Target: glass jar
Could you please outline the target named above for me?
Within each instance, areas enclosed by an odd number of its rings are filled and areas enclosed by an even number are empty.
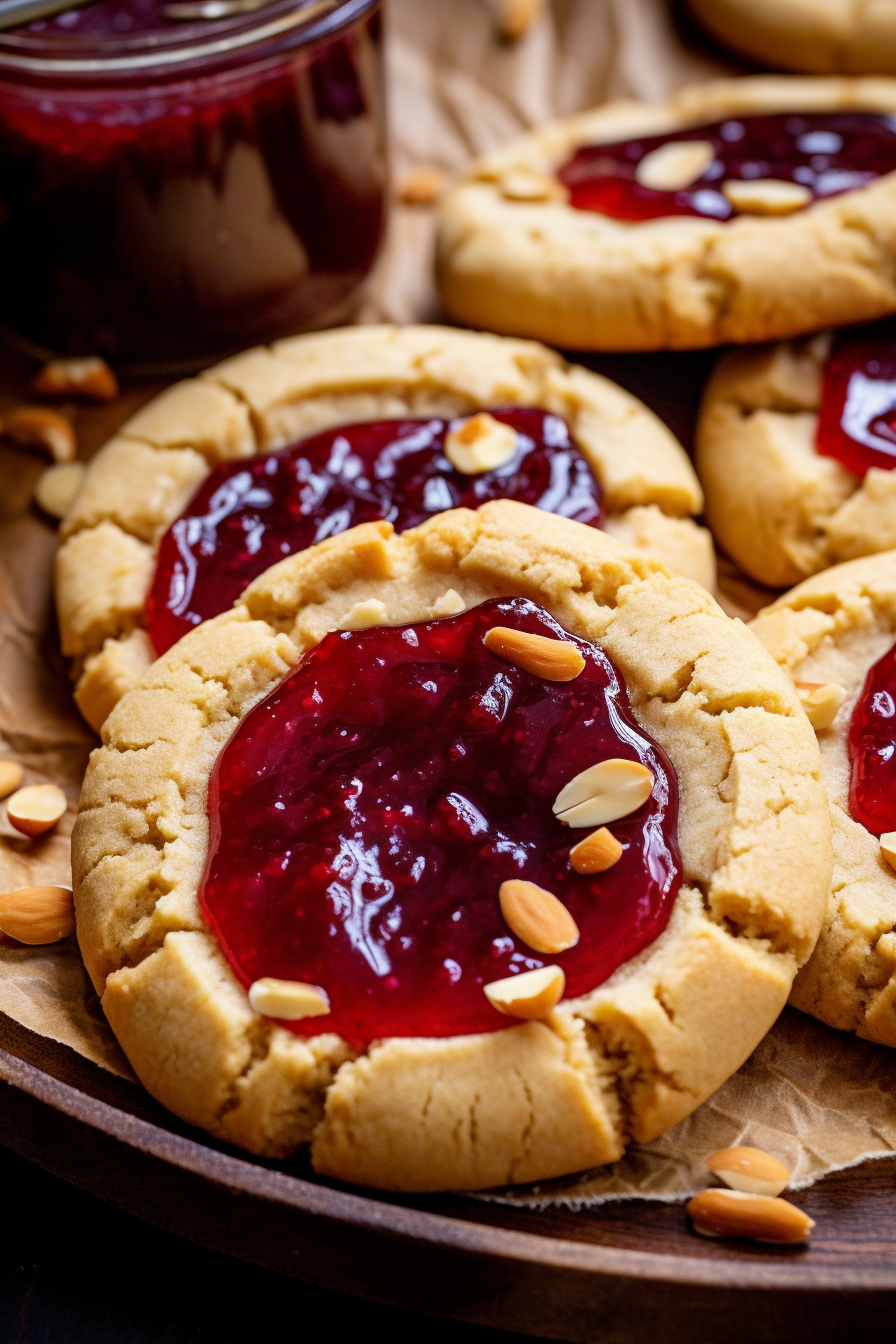
[[[52,354],[101,354],[125,372],[163,374],[187,371],[257,342],[340,321],[349,311],[382,243],[388,201],[379,0],[272,0],[254,13],[224,20],[177,23],[165,19],[166,0],[103,0],[0,36],[0,320],[12,340],[42,359]]]

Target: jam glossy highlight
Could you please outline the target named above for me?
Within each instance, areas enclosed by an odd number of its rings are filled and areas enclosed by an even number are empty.
[[[286,556],[363,522],[387,519],[401,532],[448,508],[478,506],[492,499],[510,498],[595,526],[601,517],[599,488],[562,418],[539,410],[523,408],[492,413],[517,432],[517,453],[505,466],[473,477],[455,470],[442,450],[450,422],[440,419],[371,422],[332,429],[288,449],[216,468],[162,540],[147,606],[148,631],[159,654],[201,621],[228,609],[252,579]]]
[[[836,459],[850,472],[861,477],[872,467],[890,471],[896,464],[896,320],[890,319],[837,332],[824,372],[816,446],[819,453]]]
[[[725,180],[779,179],[807,186],[814,200],[827,198],[868,184],[880,175],[896,170],[896,117],[860,112],[752,115],[663,134],[618,142],[581,146],[556,174],[570,192],[570,205],[631,222],[676,215],[728,220],[735,212],[720,188]],[[683,191],[659,191],[640,185],[635,172],[643,157],[664,144],[699,140],[711,142],[716,154],[704,173]]]
[[[848,737],[848,752],[851,768],[849,807],[851,816],[874,835],[896,830],[896,644],[869,669],[861,694],[852,714]]]
[[[330,1015],[285,1025],[304,1035],[334,1030],[358,1047],[385,1036],[445,1036],[506,1028],[514,1023],[488,1004],[483,984],[549,964],[563,967],[568,999],[589,991],[657,937],[668,921],[681,878],[677,841],[677,782],[668,758],[634,723],[622,678],[600,648],[577,639],[586,667],[573,682],[546,682],[486,650],[482,636],[498,624],[557,639],[572,639],[542,607],[521,598],[491,600],[457,617],[405,626],[330,633],[240,725],[215,764],[209,790],[210,853],[200,895],[203,912],[240,981],[246,986],[267,975],[321,986],[330,1000]],[[577,773],[610,756],[640,761],[656,776],[652,794],[638,811],[611,826],[625,851],[609,871],[585,877],[572,871],[568,851],[588,832],[566,828],[551,812],[558,791]],[[516,939],[500,914],[499,886],[512,877],[534,882],[560,898],[581,931],[578,945],[556,956],[539,955]]]

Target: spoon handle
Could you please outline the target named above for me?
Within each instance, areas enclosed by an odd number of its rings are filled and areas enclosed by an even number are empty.
[[[0,5],[0,30],[27,24],[43,18],[51,17],[65,11],[83,6],[84,0],[4,0]]]

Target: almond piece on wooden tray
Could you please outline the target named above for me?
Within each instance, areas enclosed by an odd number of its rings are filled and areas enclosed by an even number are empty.
[[[797,1245],[807,1241],[815,1224],[813,1219],[786,1200],[728,1189],[708,1189],[693,1197],[687,1204],[687,1211],[695,1231],[704,1236],[726,1238],[741,1238],[781,1245]]]
[[[417,206],[426,206],[435,204],[444,192],[447,182],[447,174],[441,168],[431,165],[419,165],[405,172],[399,183],[398,194],[400,200],[403,204]]]
[[[74,428],[64,416],[49,408],[36,406],[22,406],[12,409],[2,420],[2,433],[14,442],[24,447],[35,448],[48,453],[58,463],[71,461],[75,457],[77,444]]]
[[[119,387],[116,376],[104,359],[94,356],[55,359],[45,364],[32,381],[31,388],[36,394],[50,398],[63,399],[74,397],[101,402],[115,401],[119,394]]]
[[[47,784],[26,786],[19,789],[9,797],[7,804],[7,814],[11,825],[21,833],[30,837],[36,837],[52,829],[65,813],[67,805],[65,794],[58,786]]]
[[[53,944],[75,933],[75,915],[72,891],[70,887],[47,885],[21,888],[0,895],[0,932],[17,941],[29,945]]]
[[[544,0],[498,0],[497,29],[499,37],[504,41],[510,43],[520,41],[542,15],[545,8]]]

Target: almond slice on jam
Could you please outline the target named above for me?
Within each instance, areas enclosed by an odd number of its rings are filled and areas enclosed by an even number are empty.
[[[600,762],[575,776],[558,794],[553,806],[554,813],[561,822],[572,827],[599,826],[624,818],[641,807],[651,794],[655,782],[653,773],[641,763],[623,758],[612,758]]]
[[[585,659],[575,644],[505,627],[496,626],[491,628],[483,638],[483,643],[490,651],[523,669],[547,680],[563,682],[572,680],[579,676],[585,665]]]
[[[527,1020],[536,1020],[542,1018],[555,1008],[562,998],[565,987],[564,971],[559,966],[548,966],[490,983],[484,986],[485,995],[492,1006],[505,1015]]]
[[[282,1020],[291,1021],[326,1015],[330,1012],[329,998],[319,987],[305,983],[269,977],[262,977],[251,985],[248,994],[251,1007],[261,1015]]]

